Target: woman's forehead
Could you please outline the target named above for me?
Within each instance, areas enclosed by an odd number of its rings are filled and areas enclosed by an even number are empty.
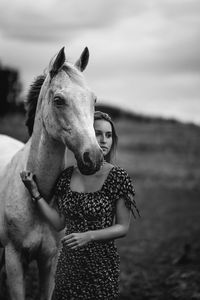
[[[96,130],[107,131],[111,131],[112,133],[112,128],[110,122],[109,122],[105,120],[95,120],[94,123],[94,127]]]

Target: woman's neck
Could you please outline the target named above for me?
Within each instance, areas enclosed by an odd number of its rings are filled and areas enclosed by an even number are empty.
[[[81,174],[81,173],[77,166],[74,167],[70,183],[70,187],[72,191],[81,192],[95,192],[101,190],[101,189],[111,170],[114,166],[113,165],[109,163],[105,163],[99,171],[92,175],[85,175]]]

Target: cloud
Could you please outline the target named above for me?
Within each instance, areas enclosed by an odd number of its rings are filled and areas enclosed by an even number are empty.
[[[0,6],[0,20],[1,30],[5,36],[26,41],[34,40],[40,42],[46,42],[54,40],[56,41],[59,37],[69,36],[73,39],[73,35],[79,34],[83,31],[90,28],[105,28],[112,24],[121,16],[129,14],[131,10],[139,11],[141,6],[137,0],[133,7],[130,0],[124,5],[124,1],[118,0],[117,5],[115,0],[104,1],[102,0],[84,0],[84,6],[81,0],[65,1],[52,0],[50,1],[44,0],[37,2],[30,2],[19,0],[13,2],[11,7],[10,1],[4,0]]]
[[[181,24],[176,25],[176,21],[170,23],[168,19],[162,18],[156,11],[149,11],[144,14],[134,18],[130,17],[119,21],[117,25],[107,29],[106,35],[104,32],[98,33],[98,38],[92,46],[92,50],[95,54],[95,64],[92,68],[98,68],[98,75],[109,77],[113,73],[117,74],[122,73],[125,75],[131,74],[140,74],[152,76],[162,76],[167,77],[176,74],[180,74],[181,78],[183,73],[187,74],[198,73],[200,68],[199,51],[200,53],[200,42],[198,38],[200,35],[200,19],[190,23],[186,22],[185,27]],[[105,73],[105,65],[108,67]]]
[[[120,68],[127,68],[133,70],[133,72],[156,72],[160,73],[171,72],[198,72],[200,66],[198,55],[200,48],[199,38],[200,30],[200,20],[198,10],[200,7],[200,2],[193,0],[189,1],[185,0],[144,1],[126,1],[118,0],[117,5],[115,0],[85,0],[84,5],[80,5],[80,0],[67,1],[49,0],[43,0],[39,2],[28,2],[24,0],[13,1],[12,7],[8,0],[1,1],[0,11],[1,17],[0,16],[1,33],[5,38],[28,43],[46,43],[51,44],[63,41],[72,41],[86,36],[89,31],[88,40],[91,44],[93,39],[98,45],[98,49],[102,49],[104,44],[107,49],[110,66],[116,64],[116,56],[119,57],[118,63],[122,62]],[[105,53],[106,49],[102,50],[101,57]],[[115,55],[112,55],[112,50]]]
[[[26,85],[30,84],[33,77],[41,73],[48,64],[52,56],[66,43],[66,52],[71,61],[75,61],[85,46],[88,46],[91,54],[89,65],[85,73],[91,86],[100,98],[108,99],[119,104],[123,100],[123,105],[138,110],[145,110],[149,112],[159,112],[163,114],[170,111],[166,103],[171,102],[171,112],[174,108],[174,114],[182,114],[187,105],[180,106],[181,100],[185,103],[195,103],[192,108],[198,111],[199,85],[200,20],[199,16],[200,8],[200,0],[125,0],[83,0],[41,0],[37,2],[22,0],[11,1],[7,0],[0,0],[0,37],[1,51],[0,56],[3,61],[19,68]]]

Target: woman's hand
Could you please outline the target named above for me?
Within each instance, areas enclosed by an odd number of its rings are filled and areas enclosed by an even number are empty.
[[[35,175],[32,173],[28,171],[22,171],[20,174],[22,180],[25,186],[28,190],[31,195],[31,196],[36,197],[40,194],[39,193],[37,185],[35,181]]]
[[[61,240],[61,242],[67,247],[73,250],[83,246],[92,241],[92,235],[90,231],[86,231],[88,232],[74,233],[64,236]]]

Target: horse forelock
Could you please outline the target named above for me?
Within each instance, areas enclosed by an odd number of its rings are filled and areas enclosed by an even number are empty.
[[[64,70],[71,80],[72,80],[80,84],[82,84],[83,80],[83,78],[82,74],[75,66],[70,64],[70,63],[67,62],[63,65],[62,70]]]
[[[26,99],[25,103],[26,111],[26,123],[25,123],[28,128],[29,135],[31,136],[33,131],[34,122],[37,104],[41,88],[43,84],[46,77],[46,74],[41,75],[37,76],[33,83],[31,85],[28,93]]]

